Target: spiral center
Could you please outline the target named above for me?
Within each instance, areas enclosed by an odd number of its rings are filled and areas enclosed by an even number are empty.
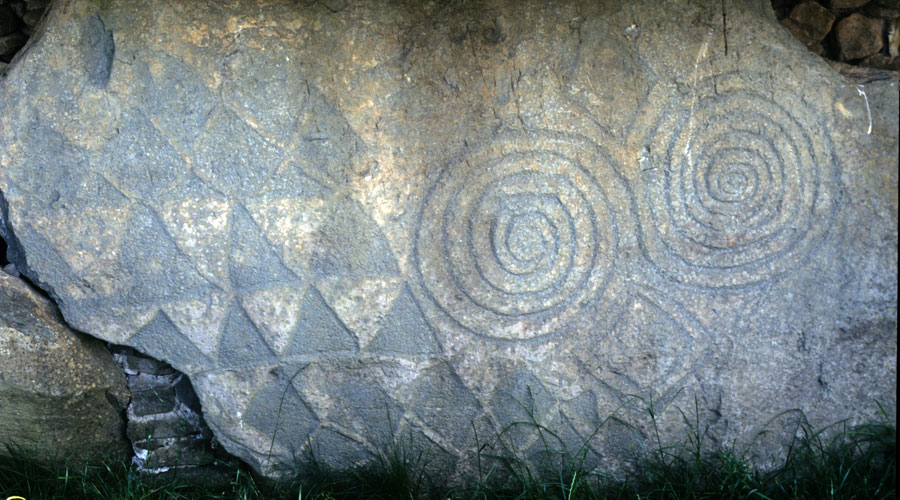
[[[729,169],[729,171],[725,172],[720,180],[720,183],[722,191],[733,196],[737,196],[741,194],[746,190],[748,178],[744,173],[736,169]]]
[[[510,222],[505,239],[505,243],[511,255],[523,264],[535,263],[548,253],[552,238],[552,225],[545,215],[535,212],[530,212],[516,217]]]
[[[758,183],[755,164],[741,162],[714,165],[710,170],[711,182],[708,183],[710,194],[714,199],[728,203],[741,202],[753,196]]]
[[[547,133],[547,137],[535,135],[512,136],[492,142],[492,146],[468,151],[465,160],[450,163],[427,196],[417,234],[415,251],[423,284],[433,302],[462,327],[484,336],[514,340],[533,338],[568,329],[572,325],[590,320],[588,305],[594,303],[612,273],[616,235],[612,214],[601,186],[582,162],[598,169],[608,168],[607,161],[591,143],[569,142],[568,138]]]

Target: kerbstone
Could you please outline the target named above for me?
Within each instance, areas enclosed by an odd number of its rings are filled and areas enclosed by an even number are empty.
[[[766,0],[658,3],[653,1],[456,4],[346,1],[307,5],[289,1],[202,3],[68,0],[51,8],[38,35],[0,83],[0,189],[6,202],[0,224],[17,268],[54,297],[70,325],[103,339],[136,347],[190,376],[207,422],[225,448],[271,476],[310,451],[330,466],[347,467],[373,460],[390,442],[410,443],[459,475],[473,474],[479,453],[540,458],[548,428],[557,450],[587,450],[587,462],[620,471],[634,450],[685,437],[683,411],[698,409],[717,443],[749,444],[770,417],[796,407],[812,422],[879,419],[876,400],[896,419],[897,82],[851,83],[804,49],[778,24]],[[783,444],[780,434],[754,448],[760,464],[769,464]],[[605,419],[614,413],[630,427]]]

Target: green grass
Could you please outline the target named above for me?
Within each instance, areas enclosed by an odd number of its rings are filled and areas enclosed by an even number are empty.
[[[62,459],[36,460],[23,450],[9,447],[5,457],[0,457],[0,500],[15,494],[29,500],[84,499],[315,499],[320,500],[363,499],[461,499],[465,500],[546,499],[888,499],[896,497],[896,429],[881,406],[882,422],[850,426],[845,420],[816,430],[797,412],[786,412],[775,417],[796,416],[796,438],[785,448],[781,465],[771,470],[756,470],[748,464],[747,452],[729,448],[707,448],[709,441],[695,404],[693,415],[681,413],[687,432],[682,442],[667,444],[655,433],[655,446],[637,458],[629,476],[617,479],[585,467],[586,446],[571,453],[559,451],[554,443],[562,442],[552,431],[533,422],[516,422],[497,437],[524,425],[539,434],[546,458],[541,469],[535,468],[533,458],[496,454],[493,444],[479,444],[479,477],[463,487],[449,488],[430,472],[426,458],[400,443],[389,445],[375,462],[365,468],[346,471],[331,470],[311,456],[304,461],[302,479],[294,478],[276,484],[253,475],[244,465],[223,463],[223,478],[215,485],[200,486],[177,476],[163,479],[140,476],[126,463],[104,460],[75,461]],[[657,419],[652,401],[643,403],[655,430]],[[629,425],[611,416],[597,431],[597,435],[609,429],[608,424]]]

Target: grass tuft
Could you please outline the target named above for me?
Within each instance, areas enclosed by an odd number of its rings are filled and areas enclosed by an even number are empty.
[[[633,471],[620,480],[585,466],[591,440],[610,428],[608,424],[629,425],[611,415],[580,449],[569,452],[561,444],[563,440],[528,414],[530,421],[512,423],[493,443],[477,444],[478,479],[463,487],[447,488],[423,454],[413,451],[412,441],[391,441],[370,465],[352,470],[333,470],[310,454],[304,462],[302,475],[277,483],[262,479],[240,464],[219,464],[228,474],[216,484],[199,484],[174,474],[164,478],[139,475],[128,462],[100,459],[79,461],[57,457],[36,459],[33,453],[9,445],[0,456],[0,500],[16,494],[28,500],[84,499],[137,500],[142,499],[209,500],[294,499],[299,500],[388,499],[533,500],[672,499],[891,499],[896,497],[896,428],[880,404],[881,422],[852,425],[844,420],[816,430],[797,412],[785,412],[772,419],[757,437],[764,437],[775,419],[797,416],[795,437],[786,445],[780,465],[766,471],[749,466],[749,445],[745,450],[713,446],[700,419],[699,405],[695,402],[692,415],[679,410],[688,433],[681,443],[663,443],[657,424],[654,401],[642,401],[653,425],[655,447],[638,458]],[[526,457],[517,451],[507,454],[498,452],[511,442],[504,434],[525,430],[536,433],[543,449]]]

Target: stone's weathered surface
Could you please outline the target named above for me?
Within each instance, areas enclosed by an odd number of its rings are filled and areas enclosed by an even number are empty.
[[[877,418],[876,398],[896,414],[897,90],[894,81],[852,83],[797,46],[773,18],[766,0],[728,2],[727,26],[719,2],[683,2],[661,11],[651,2],[499,3],[472,9],[443,4],[342,2],[304,6],[292,2],[199,4],[190,10],[175,2],[83,2],[73,0],[47,14],[45,30],[0,85],[0,189],[8,202],[0,227],[11,241],[11,261],[57,300],[67,320],[77,328],[162,358],[191,377],[208,424],[225,447],[268,475],[311,451],[329,465],[348,466],[372,459],[391,439],[406,440],[426,453],[430,463],[472,473],[479,443],[492,440],[492,452],[538,457],[542,441],[533,423],[553,430],[573,453],[590,438],[587,461],[620,468],[632,448],[651,445],[656,428],[667,442],[686,433],[678,407],[692,412],[694,397],[719,442],[748,443],[770,416],[797,406],[813,421]],[[635,426],[594,433],[612,412]],[[781,445],[774,440],[758,448],[761,463]],[[654,429],[644,408],[652,403],[657,419]],[[867,361],[854,369],[845,365],[859,356]],[[158,409],[173,407],[170,390]]]
[[[128,458],[128,443],[125,438],[122,412],[130,397],[123,376],[101,341],[77,334],[64,325],[56,307],[18,278],[0,272],[0,365],[0,444],[21,447],[39,457],[69,457],[76,459],[107,457],[117,460]]]
[[[835,31],[835,37],[841,60],[853,60],[867,57],[877,53],[882,49],[884,42],[882,38],[882,24],[880,20],[869,18],[860,14],[854,13],[838,22]]]

